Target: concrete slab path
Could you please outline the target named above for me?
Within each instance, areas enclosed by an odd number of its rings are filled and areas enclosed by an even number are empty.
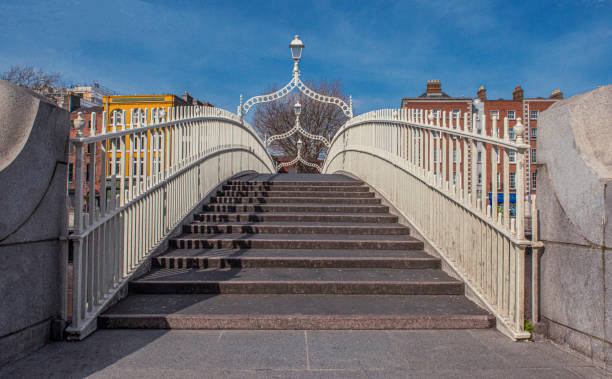
[[[164,330],[100,330],[82,342],[56,342],[21,360],[0,368],[0,378],[284,378],[609,378],[611,374],[596,367],[590,362],[562,350],[547,342],[512,342],[494,329],[478,330],[360,331],[307,331],[297,330],[275,331],[210,331]]]

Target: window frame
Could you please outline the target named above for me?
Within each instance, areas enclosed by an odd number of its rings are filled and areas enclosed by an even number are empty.
[[[508,120],[515,120],[516,118],[516,111],[514,110],[508,110],[507,113]]]

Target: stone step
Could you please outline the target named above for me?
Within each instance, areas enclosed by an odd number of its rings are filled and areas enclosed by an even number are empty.
[[[438,269],[441,265],[440,259],[431,256],[421,250],[344,250],[340,249],[332,250],[286,249],[251,249],[173,249],[160,256],[152,258],[152,266],[164,268],[263,268],[281,267],[292,268],[365,268],[376,269],[380,268],[397,269]]]
[[[295,213],[360,213],[382,213],[390,211],[387,206],[379,205],[331,204],[298,204],[292,203],[290,204],[208,204],[203,206],[203,211],[219,213],[220,212],[279,212],[286,213],[290,212]]]
[[[303,235],[295,234],[185,234],[170,240],[170,246],[174,248],[189,249],[228,248],[312,249],[373,249],[396,250],[422,250],[424,246],[423,242],[407,235],[364,235],[354,236],[350,235],[316,234]]]
[[[236,190],[245,191],[269,191],[300,192],[313,192],[317,191],[328,192],[369,192],[369,187],[360,185],[356,186],[310,186],[306,184],[302,186],[276,186],[272,187],[268,186],[246,185],[223,185],[222,190],[238,191]]]
[[[284,213],[261,212],[257,213],[204,213],[194,215],[194,220],[204,222],[299,222],[342,222],[365,223],[396,223],[399,217],[386,213],[382,213],[378,214],[374,213],[366,214],[344,213],[318,214],[290,213]]]
[[[198,329],[266,329],[270,330],[357,329],[470,329],[489,328],[495,326],[495,318],[462,296],[450,295],[423,295],[413,296],[391,295],[277,295],[258,294],[245,295],[233,294],[213,295],[201,294],[183,295],[179,294],[153,295],[134,294],[126,298],[100,316],[97,324],[101,328]]]
[[[312,197],[212,197],[210,201],[213,204],[274,204],[279,203],[283,204],[287,203],[298,204],[296,203],[319,204],[380,204],[382,199],[370,198],[334,198]]]
[[[266,186],[272,187],[279,186],[309,186],[316,187],[320,186],[331,187],[356,186],[365,184],[361,181],[352,180],[348,181],[310,181],[306,182],[302,181],[249,181],[231,180],[227,182],[227,185],[243,185]]]
[[[374,198],[375,194],[372,192],[351,192],[337,191],[333,192],[325,191],[253,191],[238,191],[224,190],[217,192],[217,197],[248,197],[252,198],[265,197],[306,197],[310,198],[315,197],[326,197],[335,198],[339,197],[344,198]]]
[[[317,294],[370,295],[464,295],[464,284],[436,269],[412,269],[402,270],[394,269],[326,268],[241,268],[219,269],[176,269],[154,268],[149,273],[129,283],[129,293],[160,294],[278,294]]]
[[[214,223],[210,222],[204,223],[198,222],[194,222],[183,226],[183,233],[218,234],[336,234],[359,235],[401,235],[410,233],[409,227],[398,224],[367,223],[325,222],[316,222],[312,223],[304,222],[260,222],[254,223],[250,222],[244,223]]]

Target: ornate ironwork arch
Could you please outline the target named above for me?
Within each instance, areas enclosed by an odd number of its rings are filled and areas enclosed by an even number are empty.
[[[238,116],[242,119],[254,105],[261,103],[272,102],[278,100],[287,95],[297,87],[300,92],[316,101],[335,105],[340,108],[345,115],[349,118],[353,118],[352,96],[349,97],[349,105],[341,98],[319,94],[311,89],[301,81],[298,63],[301,57],[301,51],[304,45],[297,34],[289,46],[292,50],[292,56],[295,61],[292,80],[289,83],[279,90],[269,94],[259,95],[250,98],[244,104],[242,94],[240,97],[240,104],[237,110]],[[312,134],[302,128],[299,121],[299,104],[296,104],[296,117],[295,126],[286,132],[266,138],[265,143],[266,147],[271,142],[289,137],[298,132],[305,137],[323,142],[328,149],[331,144],[327,137]],[[307,166],[316,168],[320,173],[322,169],[319,165],[304,160],[301,155],[301,139],[299,140],[296,158],[289,162],[281,163],[277,165],[277,171],[281,168],[293,165],[300,162]]]
[[[344,100],[336,97],[323,95],[316,92],[305,85],[301,80],[299,76],[299,72],[295,72],[291,81],[286,86],[271,94],[259,95],[252,97],[243,104],[241,96],[241,102],[238,108],[238,116],[243,117],[247,114],[251,107],[259,103],[262,103],[275,101],[287,95],[297,87],[303,94],[317,101],[337,105],[347,117],[353,118],[352,99],[351,95],[348,105]]]

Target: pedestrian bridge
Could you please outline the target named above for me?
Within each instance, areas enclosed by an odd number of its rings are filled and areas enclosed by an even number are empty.
[[[525,251],[539,244],[525,238],[524,156],[526,148],[518,123],[515,141],[470,128],[474,121],[466,114],[459,117],[410,109],[373,111],[347,120],[330,142],[327,157],[319,175],[276,175],[277,167],[265,144],[241,116],[218,108],[193,106],[168,109],[154,116],[137,117],[138,124],[103,125],[101,134],[81,134],[71,140],[75,157],[73,233],[68,236],[73,254],[72,277],[66,291],[65,317],[72,320],[67,330],[72,338],[83,338],[98,327],[252,328],[330,329],[339,328],[472,328],[496,326],[515,340],[531,337],[525,329]],[[502,160],[501,178],[508,182],[510,152],[517,155],[516,211],[513,215],[490,207],[486,191],[479,190],[478,179],[487,184],[487,174],[493,179],[493,198],[497,198],[497,164],[487,170],[486,161]],[[87,196],[96,186],[96,177],[85,172],[96,172],[96,165],[102,165],[99,196]],[[504,186],[504,209],[510,209],[508,186]],[[483,154],[480,170],[476,169],[477,150]],[[507,137],[508,120],[501,124]],[[127,298],[112,308],[130,289]],[[460,151],[458,160],[451,151]]]
[[[385,109],[353,116],[352,104],[311,92],[295,72],[292,81],[278,93],[251,98],[234,113],[218,108],[196,106],[171,108],[110,123],[104,113],[104,123],[85,130],[83,118],[75,121],[76,137],[68,139],[68,113],[23,89],[0,80],[0,253],[8,265],[0,279],[3,306],[0,310],[0,364],[20,357],[45,343],[51,329],[53,338],[83,339],[98,328],[436,329],[441,328],[497,328],[514,340],[526,339],[542,314],[541,333],[605,364],[610,347],[610,301],[607,294],[610,229],[610,130],[611,85],[562,101],[541,114],[538,130],[538,208],[526,202],[524,129],[519,119],[510,140],[508,120],[477,120],[475,116],[440,113],[417,109]],[[299,106],[294,129],[263,141],[243,117],[249,106],[284,96],[293,87],[320,101],[339,106],[348,118],[331,139],[311,135],[299,125]],[[280,167],[269,153],[266,142],[296,133],[323,141],[329,149],[322,167],[307,161],[298,153],[294,161],[315,166],[321,174],[305,175],[276,174]],[[510,204],[511,172],[515,179],[515,207]],[[504,206],[490,206],[499,194],[503,194]]]

